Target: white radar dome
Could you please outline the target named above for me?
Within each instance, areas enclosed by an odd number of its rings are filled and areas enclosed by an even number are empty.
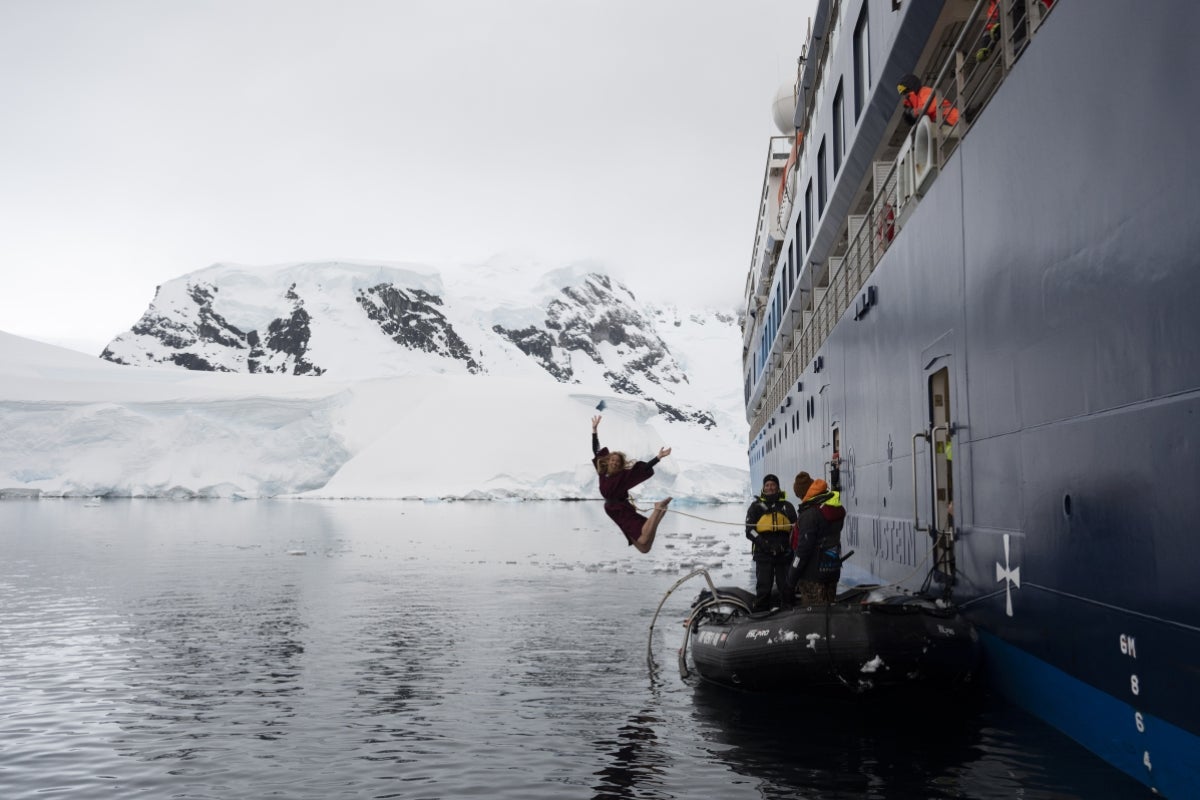
[[[794,135],[795,131],[794,118],[796,110],[796,101],[794,85],[794,79],[789,79],[780,86],[773,101],[772,110],[774,121],[779,131],[788,136]]]

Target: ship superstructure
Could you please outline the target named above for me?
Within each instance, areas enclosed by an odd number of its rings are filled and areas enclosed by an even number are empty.
[[[802,48],[791,120],[770,143],[745,298],[743,369],[752,479],[807,471],[839,484],[849,516],[843,536],[854,568],[867,578],[951,595],[982,631],[991,680],[1016,701],[1167,797],[1200,796],[1200,550],[1191,543],[1200,506],[1193,488],[1200,476],[1200,316],[1191,306],[1200,292],[1200,172],[1194,142],[1200,111],[1200,77],[1192,41],[1200,9],[1191,3],[1123,3],[1116,0],[821,0]],[[897,85],[917,77],[924,102],[906,117]]]

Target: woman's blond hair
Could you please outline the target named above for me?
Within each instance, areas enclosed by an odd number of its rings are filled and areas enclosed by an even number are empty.
[[[605,458],[597,460],[597,470],[600,475],[605,475],[610,474],[607,460],[613,456],[619,457],[621,462],[621,470],[626,469],[628,461],[626,456],[623,452],[617,451],[611,451]]]

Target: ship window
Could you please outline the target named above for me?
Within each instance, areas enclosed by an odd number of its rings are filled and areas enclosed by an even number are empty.
[[[859,118],[871,85],[871,76],[869,46],[868,3],[864,3],[854,30],[854,99],[855,121]]]
[[[811,178],[806,189],[805,202],[805,243],[806,253],[811,247],[812,233],[813,187]]]
[[[826,144],[823,138],[821,144],[818,150],[817,158],[818,200],[817,213],[819,218],[823,213],[827,199],[826,150]]]
[[[839,81],[833,104],[833,175],[836,176],[839,172],[845,150],[844,111],[843,83]]]
[[[806,251],[803,238],[804,224],[807,216],[803,211],[797,215],[795,236],[797,252],[797,276],[799,276],[799,265]]]
[[[798,255],[796,252],[796,244],[794,240],[790,249],[789,269],[788,284],[789,286],[788,293],[789,303],[795,287],[797,271],[796,266]]]

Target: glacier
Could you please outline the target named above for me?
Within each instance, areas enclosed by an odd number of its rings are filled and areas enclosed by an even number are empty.
[[[392,262],[313,262],[257,267],[221,263],[163,283],[140,321],[112,340],[99,359],[9,334],[0,334],[0,496],[257,497],[506,500],[588,499],[598,496],[590,460],[590,417],[605,404],[602,444],[645,460],[665,445],[674,449],[642,490],[646,503],[669,494],[681,502],[741,502],[750,492],[738,375],[741,338],[734,315],[638,302],[632,291],[586,263],[542,271],[500,258],[454,272]]]
[[[748,473],[743,464],[744,445],[691,425],[662,425],[653,405],[641,400],[567,384],[501,376],[441,374],[355,380],[192,371],[169,367],[127,367],[0,331],[0,496],[224,497],[229,498],[277,497],[520,500],[586,499],[598,496],[589,457],[590,419],[603,399],[602,442],[635,458],[648,458],[664,445],[675,449],[640,492],[646,504],[668,494],[684,502],[740,502],[748,495]]]

